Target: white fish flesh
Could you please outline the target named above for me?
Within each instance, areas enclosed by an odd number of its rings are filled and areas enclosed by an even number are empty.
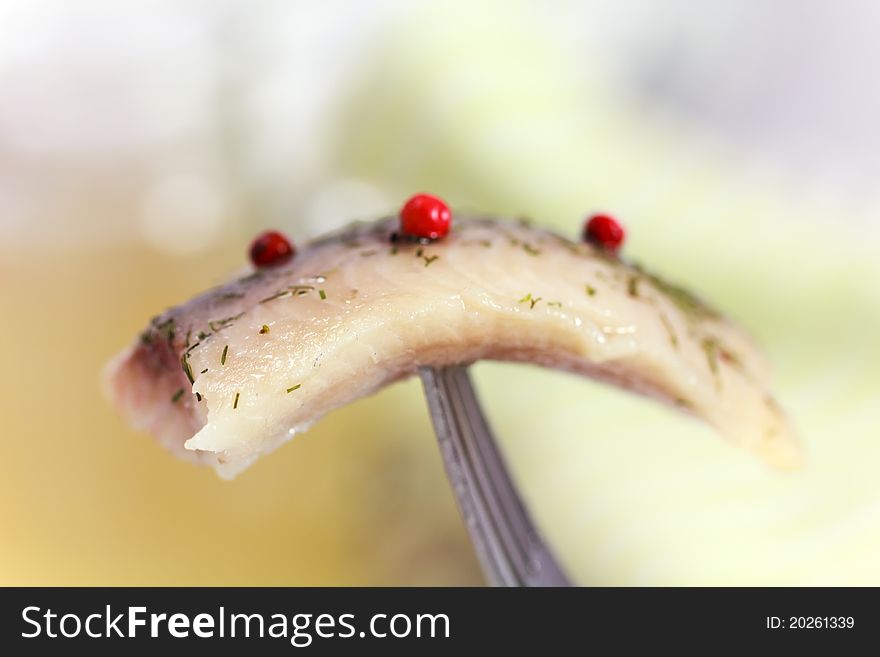
[[[689,293],[586,243],[578,243],[524,222],[457,217],[453,231],[444,239],[429,244],[394,238],[396,219],[356,224],[304,246],[286,266],[252,271],[155,318],[137,341],[111,363],[106,374],[108,394],[134,427],[153,433],[170,450],[214,466],[223,477],[231,477],[326,413],[416,372],[418,367],[469,363],[482,359],[526,362],[585,375],[663,400],[710,423],[726,437],[779,467],[794,467],[802,457],[798,441],[768,388],[765,362],[745,333]]]

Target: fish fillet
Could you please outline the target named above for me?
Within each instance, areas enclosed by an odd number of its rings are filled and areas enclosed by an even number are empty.
[[[426,244],[393,238],[396,218],[356,224],[304,246],[287,266],[249,272],[153,319],[137,341],[107,367],[107,393],[133,426],[154,434],[171,451],[214,466],[221,476],[229,478],[310,425],[323,414],[416,372],[418,367],[469,363],[482,359],[527,362],[585,375],[663,400],[710,423],[726,437],[780,467],[797,466],[801,453],[798,441],[768,389],[766,364],[746,334],[687,292],[594,247],[521,222],[457,217],[454,231],[443,240]]]

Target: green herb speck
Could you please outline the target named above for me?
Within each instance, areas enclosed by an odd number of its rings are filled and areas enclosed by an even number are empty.
[[[268,325],[264,324],[259,331],[260,334],[264,334],[269,333],[270,329]]]
[[[424,256],[423,259],[425,263],[425,267],[429,266],[432,263],[438,259],[439,257],[438,255],[435,255],[431,256]]]
[[[678,338],[673,328],[669,319],[665,313],[661,313],[660,318],[669,336],[671,345],[676,348],[678,347]]]
[[[218,320],[213,320],[209,322],[209,327],[215,332],[226,328],[239,319],[246,313],[244,312],[239,313],[239,314]]]
[[[191,384],[195,383],[194,378],[190,364],[188,360],[188,353],[185,352],[181,358],[181,364],[182,368],[190,383]]]
[[[630,275],[628,278],[628,293],[630,297],[635,298],[639,297],[638,285],[639,283],[640,277],[636,275]]]
[[[229,344],[225,345],[220,359],[221,365],[225,365],[227,359],[228,349],[228,345]]]
[[[710,370],[713,374],[717,374],[719,369],[718,366],[718,355],[719,345],[716,339],[712,338],[706,338],[701,341],[701,346],[705,353],[708,365]]]
[[[286,389],[286,391],[288,394],[300,388],[302,384],[298,384]]]
[[[585,290],[588,296],[595,296],[596,292],[596,289],[592,286],[586,283],[585,288]]]
[[[244,293],[234,292],[226,292],[218,295],[218,299],[223,300],[239,299],[245,297]]]
[[[283,290],[277,292],[274,294],[259,301],[260,304],[266,303],[285,296],[291,296],[292,292],[288,290]]]
[[[236,392],[233,405],[233,410],[237,409],[240,396],[240,392]]]
[[[171,398],[171,402],[174,403],[178,402],[181,399],[185,392],[185,388],[179,388],[181,389],[177,390]]]
[[[325,290],[321,289],[320,289],[318,291],[320,299],[322,300],[326,300],[327,296]]]
[[[156,323],[155,319],[152,321],[159,335],[164,334],[167,339],[168,346],[171,346],[176,334],[176,329],[174,317],[170,317],[161,323]]]

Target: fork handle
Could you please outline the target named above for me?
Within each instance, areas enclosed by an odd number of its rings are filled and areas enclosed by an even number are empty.
[[[420,374],[447,474],[471,539],[488,582],[496,586],[570,586],[570,582],[533,524],[514,486],[480,406],[466,368],[462,366],[439,368],[420,367]]]

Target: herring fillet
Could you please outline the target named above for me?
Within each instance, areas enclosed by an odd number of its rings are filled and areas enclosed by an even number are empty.
[[[221,476],[230,478],[329,411],[416,372],[418,367],[470,363],[480,359],[528,362],[590,376],[665,401],[710,423],[729,439],[779,467],[794,467],[801,461],[800,444],[768,389],[766,365],[748,336],[692,295],[635,266],[610,256],[588,244],[577,243],[524,222],[456,217],[455,229],[443,240],[426,244],[391,238],[398,222],[393,218],[353,225],[306,245],[283,267],[253,271],[154,318],[136,342],[111,362],[104,376],[108,395],[134,427],[153,433],[171,451],[214,466]]]

